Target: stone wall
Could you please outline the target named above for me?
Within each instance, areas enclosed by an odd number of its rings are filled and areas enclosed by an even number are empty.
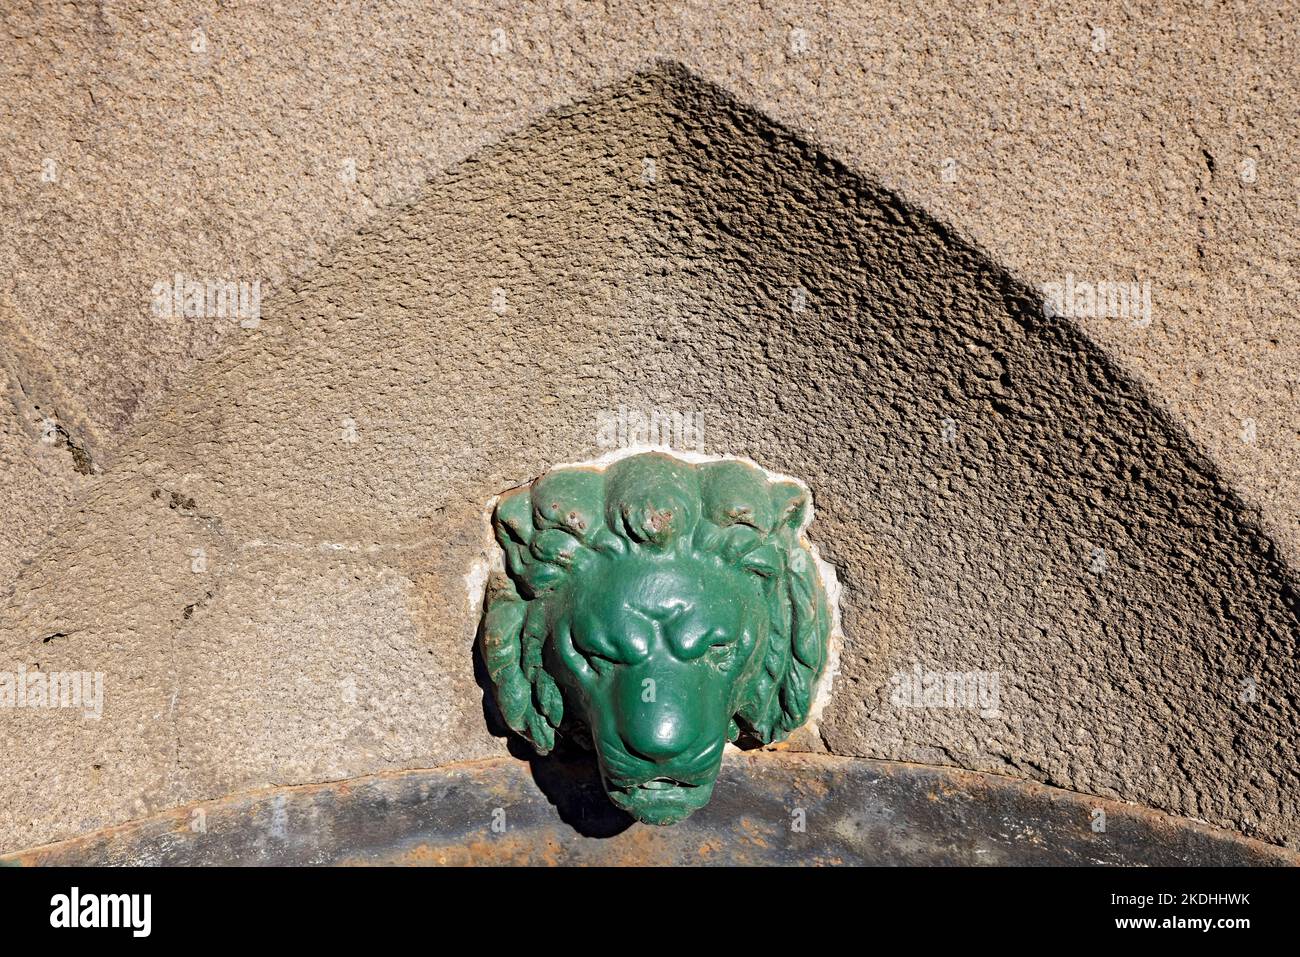
[[[700,451],[747,456],[810,483],[820,510],[811,534],[844,584],[845,653],[832,704],[809,748],[994,771],[1142,803],[1283,843],[1296,843],[1296,515],[1296,337],[1282,322],[1295,297],[1293,86],[1281,81],[1288,24],[1235,23],[1226,31],[1187,9],[1156,23],[1120,6],[1087,20],[1063,13],[879,13],[863,8],[559,7],[528,14],[405,9],[325,19],[245,8],[157,17],[107,4],[85,22],[9,16],[12,203],[5,206],[5,369],[14,412],[6,422],[5,557],[12,575],[0,649],[18,667],[105,673],[103,718],[17,709],[3,714],[3,841],[24,846],[231,791],[499,754],[469,653],[478,613],[465,578],[489,548],[484,506],[499,491],[603,450],[619,410],[698,415]],[[151,308],[155,283],[177,275],[264,282],[260,320],[166,318]],[[898,708],[891,678],[915,669],[998,674],[997,711]],[[1150,283],[1150,318],[1043,315],[1038,286],[1066,280]]]

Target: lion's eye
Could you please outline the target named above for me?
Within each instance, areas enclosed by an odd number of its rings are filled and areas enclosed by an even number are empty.
[[[711,637],[711,641],[708,651],[709,659],[713,661],[716,666],[724,668],[729,666],[735,661],[738,645],[731,636],[716,631]]]
[[[718,649],[728,647],[734,645],[734,636],[720,628],[715,628],[708,636],[709,645],[711,649]]]
[[[579,648],[579,652],[590,668],[597,674],[603,677],[612,671],[617,663],[611,659],[598,653]]]

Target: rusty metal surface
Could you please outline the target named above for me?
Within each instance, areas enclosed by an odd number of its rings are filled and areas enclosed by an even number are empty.
[[[64,842],[0,857],[5,864],[36,865],[568,865],[798,864],[947,865],[1297,865],[1300,855],[1234,834],[1148,810],[1006,778],[933,767],[779,752],[754,752],[727,756],[712,803],[680,825],[657,827],[636,823],[608,803],[593,769],[585,762],[557,759],[530,763],[502,759],[332,783],[271,790],[194,805]],[[1094,830],[1097,808],[1105,812],[1105,832]]]

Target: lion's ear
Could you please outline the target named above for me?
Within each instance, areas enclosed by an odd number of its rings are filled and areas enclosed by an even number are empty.
[[[513,580],[521,586],[525,597],[530,599],[554,587],[565,578],[566,572],[564,567],[552,560],[562,554],[571,556],[573,549],[565,549],[569,542],[577,543],[563,532],[553,529],[538,530],[535,526],[532,503],[526,489],[516,491],[502,497],[496,507],[493,517],[495,535],[505,557],[506,568]]]
[[[739,461],[729,460],[702,464],[696,467],[701,479],[701,497],[705,517],[714,524],[723,528],[740,524],[750,526],[765,535],[771,531],[775,522],[774,500],[769,491],[769,484],[763,473],[753,466]]]
[[[604,495],[604,476],[599,472],[583,469],[569,469],[549,472],[533,484],[530,497],[533,524],[539,529],[560,529],[583,543],[603,529]]]

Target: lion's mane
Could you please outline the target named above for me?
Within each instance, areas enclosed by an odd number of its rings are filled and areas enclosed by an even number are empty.
[[[483,657],[503,720],[544,755],[552,748],[566,709],[561,689],[543,667],[543,649],[548,638],[547,603],[592,562],[643,549],[693,549],[759,575],[770,618],[769,639],[761,666],[745,690],[732,724],[731,738],[744,732],[762,744],[780,740],[806,720],[815,686],[825,665],[830,624],[826,592],[802,533],[812,518],[808,492],[793,482],[772,482],[754,466],[734,459],[692,464],[662,453],[644,453],[621,459],[605,469],[574,467],[552,470],[531,484],[502,495],[493,514],[494,534],[504,553],[505,572],[491,575],[480,639]]]

